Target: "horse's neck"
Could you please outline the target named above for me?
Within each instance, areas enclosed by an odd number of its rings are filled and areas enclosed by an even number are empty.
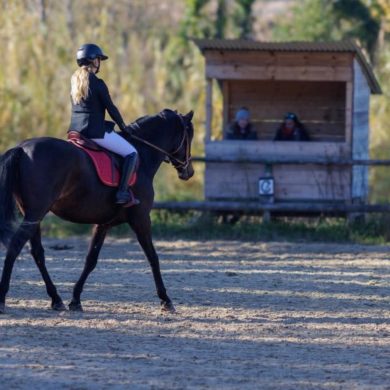
[[[168,147],[167,138],[160,134],[160,137],[156,137],[155,134],[160,130],[158,129],[152,131],[144,132],[137,136],[150,144],[148,145],[142,142],[138,142],[138,150],[141,162],[144,167],[147,171],[149,176],[154,177],[164,159],[165,155],[162,151],[168,152]],[[156,148],[152,147],[153,144]]]
[[[142,130],[139,134],[139,138],[144,140],[150,144],[154,145],[158,148],[155,150],[161,149],[168,152],[170,147],[169,146],[172,138],[171,129],[171,125],[167,121],[163,121],[155,121],[150,128],[146,130]]]
[[[163,160],[163,154],[153,150],[149,147],[141,143],[138,148],[139,157],[143,172],[144,170],[150,178],[153,179],[161,164]]]

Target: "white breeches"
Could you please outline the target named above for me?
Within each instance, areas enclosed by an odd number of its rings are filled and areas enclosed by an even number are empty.
[[[128,156],[128,155],[133,153],[137,153],[136,149],[128,142],[114,131],[109,133],[105,132],[104,138],[95,139],[91,139],[100,146],[113,152],[124,157]]]

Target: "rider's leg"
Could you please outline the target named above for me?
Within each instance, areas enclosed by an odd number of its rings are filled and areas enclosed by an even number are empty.
[[[114,131],[110,132],[106,132],[103,138],[91,139],[100,146],[109,150],[123,157],[125,157],[133,153],[137,153],[136,149],[127,141],[122,137]]]
[[[134,198],[133,194],[128,191],[128,183],[130,178],[136,170],[137,161],[138,157],[137,158],[137,153],[131,153],[130,155],[126,156],[123,162],[122,169],[119,186],[118,190],[116,194],[116,204],[126,204],[131,201],[132,205],[139,204],[138,200]]]
[[[138,204],[139,202],[128,189],[128,181],[136,169],[138,154],[134,147],[122,137],[113,131],[109,133],[106,132],[104,138],[100,139],[93,139],[97,144],[111,151],[124,157],[119,187],[116,196],[116,203],[121,204],[126,204],[130,202],[132,203],[128,206]]]

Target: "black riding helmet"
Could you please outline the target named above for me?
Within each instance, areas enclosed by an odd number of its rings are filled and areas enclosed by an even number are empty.
[[[100,47],[94,44],[89,43],[81,46],[78,50],[76,59],[79,66],[89,65],[94,59],[98,58],[103,61],[108,59],[108,56],[105,55]]]

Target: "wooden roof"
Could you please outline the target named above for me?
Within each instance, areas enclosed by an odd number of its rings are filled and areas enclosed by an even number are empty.
[[[365,57],[360,47],[353,40],[349,40],[329,42],[313,42],[303,41],[281,42],[263,42],[250,40],[228,39],[193,39],[194,42],[202,52],[203,54],[207,51],[252,51],[285,52],[303,52],[308,53],[312,52],[335,53],[346,53],[344,52],[354,53],[363,70],[371,91],[374,94],[381,94],[382,92],[378,81],[375,76],[371,67]]]

